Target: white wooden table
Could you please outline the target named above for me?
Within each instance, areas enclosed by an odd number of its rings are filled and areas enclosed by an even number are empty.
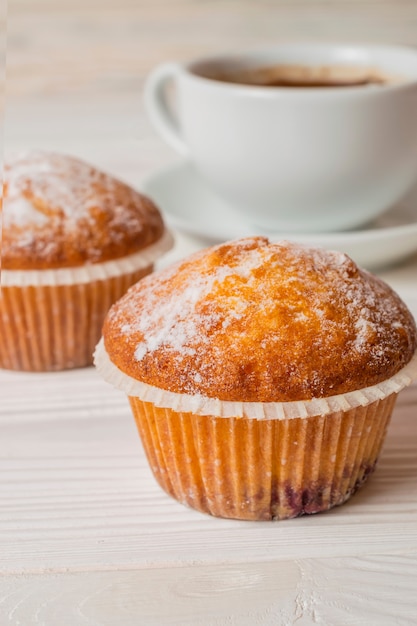
[[[377,471],[348,503],[325,514],[276,523],[255,523],[215,519],[185,508],[164,494],[151,476],[125,397],[102,381],[93,368],[53,374],[0,373],[0,626],[126,626],[147,625],[239,626],[244,625],[409,626],[417,623],[417,385],[401,394]],[[148,3],[144,1],[60,2],[58,7],[50,0],[10,0],[9,96],[5,129],[6,150],[37,146],[74,153],[139,186],[143,178],[176,157],[154,134],[143,113],[140,95],[142,77],[157,61],[211,52],[220,45],[229,49],[279,37],[359,38],[417,43],[417,4],[408,2],[319,2],[283,3],[192,0]],[[417,259],[416,255],[406,263],[380,274],[395,287],[417,317]],[[164,265],[204,245],[203,241],[178,234],[176,248],[163,260]]]

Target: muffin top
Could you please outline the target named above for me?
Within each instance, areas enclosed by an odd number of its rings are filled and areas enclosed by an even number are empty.
[[[124,183],[78,159],[65,155],[41,151],[36,151],[19,156],[5,163],[4,182],[2,269],[38,269],[74,267],[89,263],[96,263],[115,259],[135,253],[158,241],[164,233],[164,225],[160,214],[153,202]]]
[[[361,269],[345,254],[306,247],[288,242],[271,243],[264,237],[254,237],[231,242],[202,251],[167,269],[146,277],[133,287],[111,308],[103,328],[104,345],[109,358],[122,372],[135,379],[168,391],[201,395],[226,401],[277,402],[321,398],[356,390],[379,383],[391,377],[410,361],[417,346],[417,331],[412,315],[397,294],[383,281]]]

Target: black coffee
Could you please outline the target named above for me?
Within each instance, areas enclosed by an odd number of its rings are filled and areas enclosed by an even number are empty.
[[[214,80],[239,84],[269,87],[312,88],[336,88],[360,86],[379,85],[395,82],[393,78],[371,68],[336,66],[303,66],[270,65],[266,66],[234,69],[223,69],[219,71],[214,69],[205,75]]]

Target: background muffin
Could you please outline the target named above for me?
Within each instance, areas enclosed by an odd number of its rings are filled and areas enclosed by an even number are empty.
[[[346,254],[310,249],[286,242],[272,244],[262,237],[233,242],[198,253],[174,267],[144,279],[113,306],[106,319],[96,361],[104,377],[127,392],[153,470],[159,483],[180,501],[215,515],[245,519],[277,519],[325,510],[345,501],[374,469],[398,390],[410,382],[415,371],[416,327],[408,308],[384,282],[357,267]]]
[[[9,369],[34,371],[53,370],[84,366],[91,363],[93,348],[100,335],[102,322],[109,307],[137,280],[151,271],[156,258],[171,246],[171,238],[155,205],[148,199],[120,181],[75,158],[59,154],[38,151],[22,155],[6,162],[4,184],[1,293],[0,300],[0,366]]]

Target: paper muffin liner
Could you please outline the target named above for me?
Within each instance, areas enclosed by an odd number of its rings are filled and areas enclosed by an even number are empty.
[[[130,397],[131,406],[148,460],[155,477],[162,488],[181,503],[214,516],[246,520],[279,520],[324,511],[344,502],[356,491],[374,469],[380,452],[396,395],[392,394],[387,399],[375,401],[369,405],[327,415],[286,420],[260,420],[244,418],[219,418],[158,408],[135,397]]]
[[[12,286],[21,287],[25,286],[66,285],[83,284],[115,277],[126,274],[130,274],[153,265],[158,258],[173,246],[173,236],[166,229],[161,238],[154,243],[135,253],[113,260],[93,264],[93,263],[75,267],[38,270],[11,270],[3,269],[1,273],[1,288]]]
[[[417,379],[417,351],[406,366],[390,378],[375,385],[355,391],[322,398],[315,398],[305,401],[283,402],[245,402],[225,401],[196,394],[192,395],[167,391],[135,379],[122,372],[110,359],[106,351],[102,338],[95,349],[95,364],[102,377],[108,382],[128,395],[138,397],[159,407],[172,409],[179,412],[191,412],[198,415],[209,415],[217,417],[243,417],[260,420],[269,419],[292,419],[327,414],[367,405],[376,400],[383,399],[392,393],[397,393]]]
[[[152,271],[154,260],[169,246],[170,234],[164,240],[140,253],[113,261],[73,268],[50,270],[3,270],[1,275],[0,312],[0,368],[23,371],[55,371],[92,365],[94,348],[101,334],[103,321],[111,305],[125,293],[130,286]]]
[[[121,372],[110,361],[101,342],[96,351],[96,366],[105,379],[128,392],[130,404],[149,463],[156,479],[163,489],[180,502],[200,511],[220,517],[248,520],[277,520],[325,511],[346,501],[375,469],[398,392],[417,377],[417,353],[408,365],[397,374],[383,383],[355,392],[322,399],[319,406],[316,401],[273,403],[277,409],[251,406],[258,403],[236,403],[239,413],[233,416],[229,405],[225,410],[220,401],[216,404],[217,411],[214,415],[201,408],[205,405],[191,396],[154,390],[151,394],[147,386],[139,388],[132,379]],[[175,408],[173,396],[182,396]],[[154,394],[152,401],[146,396]]]

